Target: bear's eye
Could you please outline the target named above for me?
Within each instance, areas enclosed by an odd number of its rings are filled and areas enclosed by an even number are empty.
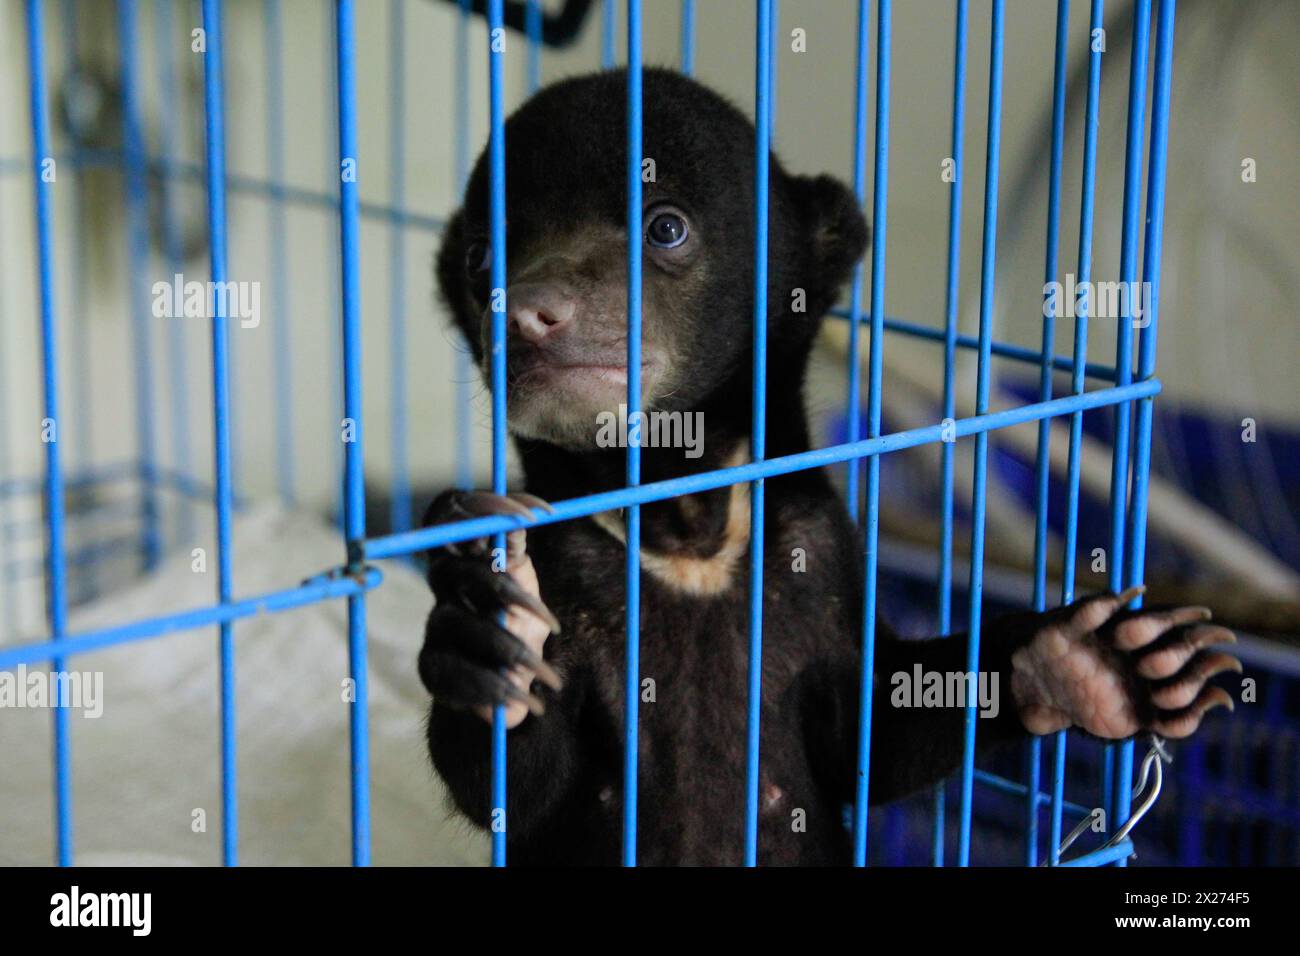
[[[672,212],[661,212],[651,219],[646,230],[647,241],[653,246],[660,248],[669,249],[679,246],[686,240],[689,231],[686,220],[679,214]]]
[[[492,252],[491,245],[483,240],[476,240],[470,244],[466,250],[465,267],[468,273],[472,274],[485,271],[490,268],[492,260]]]

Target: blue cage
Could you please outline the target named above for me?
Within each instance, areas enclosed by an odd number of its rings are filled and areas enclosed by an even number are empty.
[[[622,508],[628,516],[624,863],[636,863],[639,550],[639,506],[683,494],[749,482],[753,509],[751,662],[761,649],[763,480],[795,470],[844,465],[848,506],[865,531],[864,665],[870,674],[877,607],[882,456],[930,444],[942,449],[937,614],[942,634],[964,618],[972,636],[969,670],[976,671],[984,597],[985,506],[992,430],[1037,422],[1039,449],[1032,480],[1035,514],[1033,607],[1040,610],[1075,598],[1074,561],[1064,561],[1060,594],[1048,593],[1049,506],[1062,509],[1066,556],[1078,550],[1080,445],[1086,412],[1113,420],[1108,585],[1117,591],[1144,581],[1153,402],[1162,389],[1155,368],[1176,1],[1136,0],[1128,81],[1120,281],[1149,283],[1153,293],[1146,322],[1121,318],[1114,356],[1089,356],[1087,308],[1074,321],[1072,343],[1058,343],[1046,321],[1038,349],[994,340],[1004,48],[1008,32],[1003,0],[992,0],[988,81],[967,75],[968,2],[956,0],[951,113],[952,157],[943,322],[930,325],[888,315],[887,279],[892,44],[890,0],[857,4],[856,58],[843,94],[854,100],[853,187],[869,212],[874,235],[870,265],[859,265],[840,317],[847,325],[846,413],[830,445],[771,460],[764,453],[766,350],[765,295],[755,296],[753,460],[734,468],[643,485],[637,444],[629,441],[625,489],[557,503],[529,518],[485,517],[430,529],[411,527],[407,315],[398,295],[388,314],[391,476],[382,515],[366,488],[362,372],[361,231],[365,223],[388,231],[391,286],[407,284],[406,232],[438,233],[443,220],[405,207],[402,121],[391,124],[388,201],[362,201],[359,185],[367,146],[358,136],[357,20],[379,4],[333,2],[335,52],[328,81],[337,98],[330,192],[297,187],[286,180],[285,78],[279,64],[287,34],[280,0],[258,3],[265,63],[266,176],[231,173],[226,168],[229,95],[222,0],[192,5],[116,0],[116,44],[120,65],[120,146],[100,148],[89,138],[60,153],[51,137],[55,109],[75,110],[77,90],[51,90],[49,52],[58,41],[69,57],[76,43],[77,4],[24,0],[30,87],[30,147],[1,143],[5,175],[26,177],[34,190],[39,316],[44,474],[3,474],[5,551],[25,536],[41,543],[41,561],[5,559],[5,595],[12,604],[20,578],[44,576],[46,637],[0,647],[0,668],[47,664],[58,672],[76,655],[202,627],[219,635],[222,863],[236,864],[240,851],[235,629],[247,619],[325,602],[347,603],[352,854],[358,866],[371,862],[367,606],[384,579],[375,562],[412,557],[433,547]],[[276,309],[290,314],[288,209],[315,209],[335,222],[335,327],[333,360],[311,369],[295,358],[284,323],[276,324],[271,413],[277,493],[292,501],[297,487],[290,394],[306,378],[334,381],[344,437],[332,447],[338,466],[339,559],[295,588],[234,597],[231,522],[241,504],[236,390],[241,371],[231,357],[232,314],[221,312],[210,325],[212,470],[199,473],[182,410],[164,441],[156,410],[186,402],[185,346],[151,339],[147,322],[150,257],[179,269],[187,241],[179,191],[200,190],[207,206],[197,248],[206,249],[212,283],[234,278],[227,247],[228,200],[255,201],[265,207]],[[960,776],[923,799],[868,814],[865,772],[845,822],[853,829],[855,862],[1122,865],[1135,851],[1126,827],[1086,851],[1059,852],[1066,835],[1099,799],[1115,822],[1130,820],[1134,798],[1135,744],[1068,746],[1067,733],[1030,743],[1018,766],[975,767],[975,701],[969,703]],[[55,167],[119,175],[124,198],[133,318],[134,455],[108,464],[61,439],[61,422],[91,412],[80,389],[86,348],[60,341],[61,272],[83,264],[56,261]],[[459,0],[453,128],[458,184],[467,173],[472,139],[470,24],[485,15],[493,287],[505,287],[504,72],[518,49],[501,38],[509,20],[528,40],[519,49],[529,89],[538,86],[548,31],[559,31],[580,2],[559,13],[537,1]],[[153,568],[168,545],[185,540],[202,500],[215,509],[216,588],[211,601],[184,611],[81,632],[69,629],[68,608],[113,586],[116,564]],[[1087,63],[1077,276],[1091,277],[1102,50],[1069,47],[1069,0],[1057,0],[1045,280],[1059,278],[1067,62],[1072,53]],[[159,87],[165,92],[183,83],[174,41],[186,24],[202,74],[202,162],[180,159],[174,108],[154,150],[145,137],[139,21],[155,17]],[[943,384],[942,419],[924,427],[887,430],[882,386],[884,349],[895,334],[934,343]],[[963,161],[968,94],[988,97],[977,335],[958,333]],[[773,130],[775,0],[756,0],[756,290],[766,288],[768,156]],[[640,236],[642,3],[626,0],[629,236]],[[66,707],[54,707],[52,800],[58,863],[74,863],[72,732]],[[503,314],[493,324],[491,484],[507,490]],[[753,865],[757,854],[759,669],[751,666],[745,813],[747,840],[736,856]],[[470,372],[461,351],[454,407],[421,410],[455,420],[457,481],[470,483]],[[638,408],[641,286],[639,245],[628,244],[629,411]],[[989,382],[995,359],[1035,370],[1039,388],[1016,407],[992,410]],[[418,0],[393,0],[388,8],[389,101],[406,102],[403,11]],[[1052,418],[1070,422],[1070,467],[1064,489],[1051,486],[1047,449]],[[957,418],[955,363],[960,349],[977,358],[974,415]],[[963,503],[954,492],[954,444],[974,444],[973,495]],[[499,711],[493,732],[493,806],[505,809],[505,726]],[[680,68],[690,74],[696,59],[694,0],[681,0]],[[616,62],[618,4],[605,0],[600,28],[603,63]],[[127,533],[69,535],[78,522],[92,524],[113,508],[127,514]],[[1299,824],[1293,806],[1260,793],[1254,803],[1268,820],[1285,819],[1292,842]],[[859,767],[871,759],[871,681],[863,675]],[[967,507],[971,534],[966,576],[953,559],[959,512]],[[1203,759],[1175,780],[1187,801],[1206,785]],[[1103,29],[1103,0],[1090,0],[1091,31]],[[492,862],[505,865],[505,834],[492,836]],[[40,501],[39,521],[26,519],[13,503]],[[1184,847],[1181,863],[1201,858]]]

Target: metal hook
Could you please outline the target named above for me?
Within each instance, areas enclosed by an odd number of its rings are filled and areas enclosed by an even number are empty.
[[[1172,763],[1172,759],[1165,747],[1165,742],[1158,736],[1152,733],[1150,749],[1144,757],[1140,769],[1138,782],[1132,791],[1132,799],[1138,803],[1125,822],[1099,849],[1105,849],[1117,845],[1125,839],[1156,803],[1163,787],[1163,764]],[[1085,832],[1093,818],[1093,814],[1088,814],[1061,843],[1057,853],[1058,860],[1075,841]],[[1154,783],[1145,796],[1138,800],[1154,772]],[[1042,865],[1047,866],[1046,859]]]
[[[1164,747],[1164,742],[1154,733],[1151,737],[1152,745],[1143,760],[1139,782],[1132,795],[1135,800],[1145,787],[1152,768],[1154,768],[1154,782],[1150,791],[1130,814],[1129,818],[1121,828],[1104,844],[1103,848],[1116,845],[1125,838],[1150,810],[1157,800],[1161,792],[1163,783],[1163,763],[1172,763],[1172,759]]]

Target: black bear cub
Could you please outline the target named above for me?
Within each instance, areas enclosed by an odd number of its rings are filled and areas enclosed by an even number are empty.
[[[508,860],[513,864],[616,864],[621,842],[625,636],[625,524],[620,512],[511,533],[507,554],[494,556],[486,539],[429,554],[433,607],[418,668],[434,700],[428,726],[429,751],[459,810],[482,827],[491,822],[489,718],[493,704],[505,703],[508,727]],[[426,524],[491,513],[529,515],[553,501],[622,487],[626,450],[610,442],[608,424],[626,398],[626,73],[611,71],[555,83],[529,100],[506,123],[508,410],[527,488],[507,496],[451,490],[432,502]],[[671,440],[641,450],[644,483],[749,461],[754,229],[754,128],[741,112],[705,87],[669,70],[644,71],[643,407]],[[642,509],[640,633],[639,862],[651,864],[737,864],[744,844],[750,504],[747,484],[645,505]],[[851,859],[842,810],[855,791],[860,670],[863,545],[825,471],[815,469],[769,478],[765,494],[759,863],[836,864]],[[1071,726],[1112,739],[1149,729],[1174,738],[1191,734],[1207,711],[1232,700],[1206,680],[1238,663],[1212,647],[1233,640],[1202,608],[1127,612],[1133,593],[1096,595],[1064,609],[989,622],[982,637],[981,676],[995,694],[978,729],[981,747]],[[868,245],[868,227],[851,192],[831,177],[793,175],[772,157],[769,212],[767,456],[775,457],[811,448],[802,398],[807,358],[818,327]],[[897,641],[881,625],[875,659],[870,798],[891,801],[951,773],[960,759],[963,716],[960,706],[894,707],[893,674],[964,672],[966,639]],[[437,256],[437,279],[451,315],[485,371],[492,304],[487,161],[481,156]]]

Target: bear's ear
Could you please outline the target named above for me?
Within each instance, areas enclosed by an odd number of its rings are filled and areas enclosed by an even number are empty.
[[[791,179],[792,194],[800,221],[804,226],[804,238],[809,254],[808,263],[815,286],[828,307],[837,297],[840,289],[850,277],[854,266],[861,259],[870,241],[869,226],[852,191],[831,176],[818,175],[813,177],[796,176]]]
[[[459,209],[447,223],[436,259],[436,275],[442,300],[449,311],[452,322],[462,333],[478,358],[480,333],[476,313],[471,298],[465,267],[464,211]]]

